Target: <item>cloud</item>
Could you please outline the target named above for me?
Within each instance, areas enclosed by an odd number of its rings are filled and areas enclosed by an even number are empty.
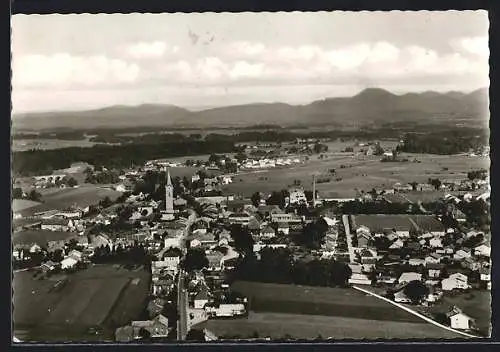
[[[13,83],[14,87],[41,88],[50,87],[55,88],[70,89],[76,86],[81,86],[94,87],[98,85],[129,84],[135,82],[139,76],[140,72],[140,68],[137,64],[128,62],[118,59],[109,58],[105,56],[93,56],[87,57],[73,56],[67,53],[58,53],[50,56],[40,55],[29,55],[18,57],[13,56]]]
[[[159,58],[163,56],[167,53],[177,53],[180,47],[167,45],[165,42],[160,41],[148,42],[150,43],[142,42],[136,43],[129,46],[126,49],[127,54],[134,58],[138,59],[149,58]]]
[[[451,46],[458,50],[460,50],[476,55],[484,57],[489,57],[489,48],[488,37],[484,36],[480,36],[478,37],[466,37],[455,39],[451,41]]]

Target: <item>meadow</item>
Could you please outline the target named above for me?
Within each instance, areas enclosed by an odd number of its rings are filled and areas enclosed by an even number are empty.
[[[215,320],[208,320],[194,327],[199,328],[205,328],[220,336],[238,336],[242,338],[250,338],[256,335],[273,339],[281,339],[285,337],[300,339],[332,338],[336,340],[347,339],[360,340],[391,339],[453,339],[458,337],[457,335],[429,324],[404,322],[378,321],[374,320],[327,316],[260,312],[251,311],[247,319]]]
[[[18,336],[21,340],[40,341],[61,341],[69,339],[76,341],[91,340],[97,337],[89,333],[89,328],[98,327],[103,331],[97,338],[104,340],[112,340],[115,328],[138,318],[144,310],[149,289],[149,273],[143,270],[137,271],[131,271],[106,265],[96,265],[83,271],[67,275],[60,275],[44,279],[34,279],[29,271],[14,273],[13,288],[13,320],[15,335],[18,330],[22,336]],[[65,282],[59,289],[55,289],[54,285],[61,280]],[[139,279],[138,284],[131,283],[135,278]]]
[[[343,339],[413,339],[426,338],[430,339],[445,338],[451,339],[460,337],[460,335],[444,330],[372,296],[347,288],[314,287],[237,281],[232,285],[233,289],[246,295],[249,299],[249,318],[226,320],[210,320],[196,326],[206,328],[218,335],[237,336],[244,338],[252,337],[256,334],[260,337],[282,338],[287,335],[297,339],[315,339],[319,335],[324,338]]]
[[[402,154],[401,157],[408,158],[409,162],[380,162],[381,157],[360,155],[340,152],[341,148],[337,150],[329,151],[322,160],[316,155],[310,156],[309,160],[302,164],[265,170],[247,171],[235,176],[233,183],[225,187],[225,191],[229,193],[237,193],[246,196],[251,196],[255,191],[268,192],[280,190],[294,184],[297,179],[305,188],[311,190],[313,174],[330,178],[330,182],[317,183],[316,187],[320,197],[331,198],[354,198],[357,190],[369,191],[373,188],[390,188],[397,182],[403,183],[416,182],[426,183],[429,178],[438,178],[442,180],[459,180],[467,178],[467,172],[484,168],[489,168],[489,158],[483,157],[470,157],[466,155],[444,155]],[[335,176],[329,173],[330,169],[335,169]]]

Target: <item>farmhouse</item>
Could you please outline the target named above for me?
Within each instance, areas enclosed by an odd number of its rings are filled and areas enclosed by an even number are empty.
[[[467,258],[471,258],[471,253],[470,249],[466,248],[461,248],[463,249],[460,249],[453,255],[453,259],[457,261],[459,261]]]
[[[428,277],[433,279],[438,278],[440,277],[442,270],[444,267],[444,265],[443,264],[431,263],[426,265],[426,267],[428,271]]]
[[[475,322],[474,319],[464,313],[457,307],[453,307],[453,309],[448,313],[446,315],[450,320],[450,324],[451,328],[459,330],[467,330],[471,329],[474,325]]]
[[[491,247],[488,246],[484,244],[483,244],[474,248],[474,254],[475,256],[484,257],[490,257],[491,251]]]
[[[398,283],[401,284],[406,284],[413,281],[421,281],[422,279],[422,274],[414,272],[405,272],[403,273],[402,273],[398,280]]]
[[[74,267],[78,262],[78,260],[73,257],[65,257],[61,262],[61,268],[64,269],[70,269]]]
[[[232,213],[234,214],[230,214],[228,218],[231,225],[232,224],[236,224],[243,225],[245,226],[249,224],[251,218],[249,214],[245,213]]]
[[[265,226],[260,232],[260,236],[263,238],[271,238],[275,237],[275,230],[272,228],[268,226]]]
[[[410,298],[408,298],[406,294],[405,294],[403,290],[400,290],[394,294],[394,301],[398,303],[410,303],[412,302]]]
[[[65,232],[73,228],[73,221],[70,219],[55,218],[52,218],[48,219],[44,219],[41,224],[41,229],[43,230],[54,231],[58,231]]]
[[[202,309],[204,308],[207,303],[208,305],[209,299],[208,288],[204,287],[195,295],[194,300],[194,308],[197,309]]]
[[[456,289],[465,289],[469,288],[467,276],[463,274],[459,273],[456,273],[451,275],[447,278],[442,280],[441,282],[442,290],[445,291],[450,291]]]
[[[164,316],[160,314],[152,320],[142,321],[131,321],[131,327],[140,329],[142,328],[148,331],[151,337],[167,337],[170,330],[168,326],[168,319]]]
[[[209,317],[227,317],[240,316],[245,314],[246,310],[245,305],[241,303],[235,304],[221,304],[217,306],[206,306],[205,309],[206,312]]]

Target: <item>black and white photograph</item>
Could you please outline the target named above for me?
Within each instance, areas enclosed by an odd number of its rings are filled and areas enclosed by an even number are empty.
[[[11,54],[11,191],[12,341],[16,343],[87,343],[148,344],[398,340],[475,340],[491,336],[491,261],[489,59],[488,11],[381,11],[82,14],[11,15]]]

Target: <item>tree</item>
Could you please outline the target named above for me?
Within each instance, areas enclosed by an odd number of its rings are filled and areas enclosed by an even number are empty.
[[[403,291],[406,296],[411,300],[413,304],[417,304],[429,293],[429,289],[421,282],[416,280],[410,282],[404,287]]]
[[[71,177],[70,177],[67,182],[67,184],[69,187],[73,187],[77,185],[78,185],[78,183],[75,178]]]
[[[23,192],[21,188],[14,188],[12,194],[12,198],[15,199],[22,199],[23,197]]]
[[[418,182],[416,182],[414,181],[409,184],[412,186],[412,190],[415,191],[417,191]]]
[[[241,163],[246,160],[248,159],[246,158],[248,158],[246,154],[242,152],[238,152],[235,156],[235,159],[240,163]]]
[[[182,264],[183,268],[188,272],[196,270],[200,270],[208,266],[209,262],[206,256],[205,251],[197,248],[192,249],[188,249],[184,260]]]
[[[235,249],[243,253],[252,253],[253,249],[254,241],[249,231],[245,228],[240,225],[232,225],[230,230],[231,236],[234,241],[235,245]]]
[[[99,202],[99,205],[104,208],[106,208],[112,205],[114,203],[111,200],[107,195],[106,197]]]
[[[28,195],[27,199],[32,201],[39,202],[41,201],[41,194],[36,191],[37,190],[32,190]]]
[[[196,329],[190,329],[187,334],[186,336],[186,340],[189,341],[206,341],[204,332],[202,330]]]
[[[251,197],[252,204],[256,207],[260,204],[261,196],[259,192],[255,192]]]

